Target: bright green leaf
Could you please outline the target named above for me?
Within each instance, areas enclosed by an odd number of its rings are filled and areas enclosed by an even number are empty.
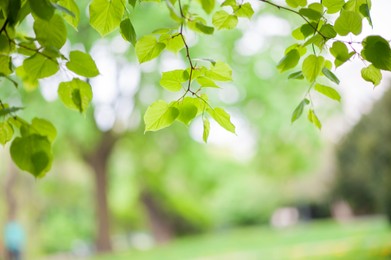
[[[304,79],[304,77],[302,71],[298,71],[298,72],[291,73],[288,77],[288,79],[300,79],[298,80]]]
[[[170,91],[176,92],[182,89],[182,83],[186,81],[188,79],[188,75],[186,71],[184,70],[172,70],[174,71],[163,72],[162,75],[160,82],[160,85],[166,89]]]
[[[45,47],[53,47],[59,49],[65,44],[67,37],[67,33],[63,18],[56,14],[49,20],[45,20],[37,18],[35,20],[33,28],[37,39],[40,44]]]
[[[210,69],[205,72],[205,76],[211,79],[219,81],[231,81],[232,79],[232,70],[227,64],[223,62],[218,61],[213,65],[212,65]]]
[[[179,112],[177,108],[171,106],[164,101],[162,100],[158,100],[148,107],[147,111],[145,113],[144,118],[145,128],[145,132],[148,131],[156,131],[167,127],[171,125],[179,115]]]
[[[87,109],[92,99],[92,92],[91,87],[88,83],[81,80],[75,77],[72,81],[65,82],[61,82],[58,89],[58,94],[61,100],[66,107],[77,110],[81,113],[84,113]]]
[[[88,77],[94,77],[99,75],[99,71],[94,61],[89,54],[79,51],[71,51],[70,54],[70,60],[66,63],[66,67],[70,70],[81,76]]]
[[[202,76],[198,77],[197,76],[196,80],[201,87],[206,87],[219,88],[214,81],[206,77]]]
[[[320,121],[314,111],[315,110],[310,109],[308,112],[308,120],[312,123],[319,129],[323,128],[322,127],[322,125]]]
[[[235,133],[235,127],[232,123],[230,119],[230,115],[225,111],[221,108],[215,108],[213,109],[209,109],[207,110],[208,112],[211,116],[219,125],[225,129],[230,132]]]
[[[210,120],[209,122],[208,118],[203,118],[203,140],[206,144],[209,136],[210,130]]]
[[[202,7],[205,12],[208,13],[208,14],[212,12],[215,6],[215,0],[200,0],[201,2]]]
[[[234,12],[237,17],[242,17],[250,19],[253,16],[254,12],[254,11],[250,3],[245,3],[243,4],[238,6],[238,7]]]
[[[169,37],[165,43],[166,45],[166,49],[172,52],[176,53],[178,52],[185,47],[185,45],[181,35],[177,34]]]
[[[362,29],[362,20],[360,16],[356,12],[350,11],[342,11],[340,15],[336,20],[334,26],[335,31],[340,35],[343,36],[349,35],[347,34],[352,33],[355,35],[359,35],[361,33]]]
[[[300,55],[298,50],[296,49],[292,49],[294,50],[289,51],[280,61],[277,66],[278,70],[281,72],[288,70],[295,67],[298,63],[300,59]]]
[[[23,65],[24,70],[28,76],[31,81],[34,81],[38,79],[48,77],[53,75],[59,70],[58,63],[56,60],[51,59],[41,54],[36,54],[24,60]]]
[[[11,57],[7,55],[0,55],[0,75],[2,74],[6,76],[11,74],[12,72],[12,70]]]
[[[375,86],[379,85],[382,79],[382,74],[380,70],[371,64],[367,67],[362,69],[361,71],[361,75],[363,79],[369,82],[372,82],[374,85]]]
[[[286,0],[286,2],[290,7],[295,8],[296,8],[300,6],[306,6],[307,4],[307,0]]]
[[[7,122],[0,122],[0,143],[1,145],[5,145],[6,143],[12,139],[14,132],[14,131],[11,125]]]
[[[80,19],[80,11],[77,5],[74,0],[59,0],[58,3],[58,5],[62,6],[67,9],[74,14],[72,15],[71,15],[65,12],[63,14],[64,19],[73,27],[76,29],[77,29]]]
[[[318,21],[322,16],[322,13],[317,11],[311,8],[301,8],[299,11],[299,13],[303,16],[307,17],[309,19],[314,21]]]
[[[344,0],[323,0],[322,3],[327,9],[327,13],[331,14],[339,12],[342,8],[344,6],[345,2]]]
[[[314,89],[318,92],[330,98],[339,102],[340,102],[341,98],[340,94],[333,88],[331,87],[325,86],[320,84],[316,84]]]
[[[164,43],[158,42],[157,41],[154,35],[147,35],[142,37],[142,38],[138,40],[135,46],[136,54],[140,63],[146,62],[151,60],[157,57],[164,49],[166,45]]]
[[[103,36],[111,32],[117,28],[120,24],[125,10],[125,5],[124,0],[93,0],[90,5],[89,9],[90,17],[90,23],[93,28],[99,32],[101,36]]]
[[[212,22],[215,27],[219,30],[226,29],[234,29],[236,26],[238,22],[238,20],[237,16],[228,14],[226,11],[222,10],[221,10],[219,11],[218,11],[213,15]]]
[[[320,30],[321,35],[323,36],[332,39],[330,38],[334,38],[338,35],[337,34],[332,25],[328,24],[326,24],[322,26]]]
[[[320,73],[323,67],[325,60],[322,56],[316,56],[312,54],[313,55],[310,55],[303,61],[302,70],[304,77],[310,82],[314,82]]]
[[[195,118],[198,112],[198,110],[193,101],[192,98],[186,98],[181,101],[177,102],[175,107],[178,109],[179,113],[178,117],[175,119],[182,122],[186,125],[189,125],[191,121]]]
[[[291,123],[295,122],[296,120],[300,118],[303,112],[304,108],[304,106],[308,104],[310,102],[306,99],[304,99],[304,101],[303,99],[295,109],[292,114],[291,119]]]

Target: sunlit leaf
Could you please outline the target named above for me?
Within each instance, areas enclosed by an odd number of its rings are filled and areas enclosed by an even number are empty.
[[[228,14],[226,11],[222,10],[218,11],[213,15],[212,23],[218,30],[227,29],[234,29],[236,26],[238,22],[238,20],[237,16]]]
[[[75,77],[72,81],[65,82],[61,82],[58,89],[58,94],[61,100],[67,108],[78,110],[80,113],[84,113],[87,109],[92,99],[92,92],[91,87],[88,83],[81,80]]]
[[[184,70],[172,70],[174,71],[163,72],[160,82],[160,85],[166,89],[174,92],[178,91],[182,89],[182,83],[186,81],[188,79],[188,75],[186,71]]]
[[[53,15],[55,10],[53,6],[51,4],[49,0],[28,0],[32,13],[39,17],[40,18],[48,21],[49,20],[51,19]]]
[[[179,113],[178,109],[172,106],[171,106],[164,101],[162,100],[158,100],[148,107],[147,111],[145,113],[144,118],[145,128],[145,132],[150,131],[156,131],[167,127],[171,125],[175,120],[178,117]]]
[[[140,63],[146,62],[151,60],[157,57],[164,49],[166,45],[163,43],[157,41],[154,35],[147,35],[142,37],[142,38],[138,40],[135,46],[136,54]]]
[[[319,119],[315,113],[313,109],[310,109],[308,112],[308,120],[313,124],[319,129],[323,128],[322,127],[322,125]]]
[[[330,80],[337,84],[341,83],[340,82],[340,81],[336,75],[326,67],[325,66],[322,70],[322,73]]]
[[[24,60],[23,65],[24,70],[32,81],[42,78],[48,77],[53,75],[59,70],[58,63],[57,61],[47,57],[42,54],[35,54],[29,58]]]
[[[71,51],[70,54],[70,60],[66,63],[66,67],[77,74],[86,77],[94,77],[99,75],[99,71],[94,61],[89,54],[79,51]]]
[[[14,131],[11,125],[6,121],[4,122],[0,122],[0,144],[3,145],[4,145],[12,139],[14,132]]]
[[[90,17],[90,22],[91,26],[103,36],[111,32],[117,28],[120,24],[125,10],[125,4],[124,0],[93,0],[90,5],[89,9]]]
[[[120,32],[123,38],[128,41],[134,46],[135,46],[136,42],[136,33],[132,24],[129,18],[125,19],[120,23]]]
[[[213,109],[209,109],[207,110],[208,112],[211,116],[219,125],[225,129],[230,132],[235,133],[235,127],[232,123],[230,117],[230,116],[226,111],[221,108],[215,108]]]
[[[213,65],[212,65],[210,69],[205,72],[205,74],[208,78],[219,81],[231,81],[232,79],[232,70],[227,64],[223,62],[218,61]]]
[[[56,14],[51,17],[50,21],[37,18],[35,20],[33,28],[37,39],[40,44],[45,47],[54,47],[59,49],[65,44],[67,37],[67,33],[63,18]]]
[[[280,61],[277,66],[278,70],[281,72],[288,70],[295,67],[298,63],[300,59],[300,55],[298,50],[296,49],[292,49],[294,50],[289,51]]]
[[[373,64],[377,68],[379,69],[391,71],[391,49],[388,41],[380,36],[369,36],[365,38],[362,44],[363,45],[363,49],[361,52],[362,57]]]
[[[208,139],[210,131],[210,120],[209,122],[208,118],[203,118],[203,141],[206,143]]]
[[[361,75],[363,79],[369,82],[372,82],[374,85],[375,86],[379,85],[382,79],[382,74],[380,70],[371,64],[367,67],[362,69],[361,71]]]
[[[343,36],[349,35],[347,34],[352,33],[355,35],[359,35],[361,33],[362,29],[362,20],[360,16],[356,12],[348,11],[342,11],[340,15],[336,20],[334,26],[335,31],[340,35]]]
[[[311,54],[313,55],[310,55],[303,61],[302,70],[304,77],[310,82],[314,82],[319,75],[323,67],[325,61],[324,57],[320,56],[318,56]]]
[[[333,88],[331,87],[319,84],[316,84],[314,88],[316,91],[330,98],[331,99],[335,100],[339,102],[340,102],[341,98],[340,94]]]

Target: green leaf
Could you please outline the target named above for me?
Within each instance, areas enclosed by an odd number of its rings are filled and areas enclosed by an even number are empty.
[[[125,5],[124,0],[93,0],[89,7],[90,19],[90,23],[93,28],[100,33],[101,36],[104,36],[116,29],[120,25],[125,9]]]
[[[315,110],[310,109],[308,112],[308,120],[312,123],[319,129],[323,128],[322,127],[322,125],[320,121],[314,111]]]
[[[226,11],[222,10],[221,10],[219,11],[218,11],[213,15],[212,22],[215,27],[219,30],[226,29],[234,29],[236,26],[238,22],[238,20],[237,16],[228,14]]]
[[[171,125],[175,120],[178,117],[179,113],[178,109],[172,106],[171,106],[164,101],[163,100],[159,100],[155,102],[150,106],[149,106],[144,116],[145,128],[145,132],[150,131],[156,131],[167,127]]]
[[[14,132],[14,131],[11,125],[7,122],[0,122],[0,144],[3,145],[4,145],[12,139]]]
[[[314,89],[318,92],[330,98],[339,102],[340,102],[341,98],[340,94],[334,89],[334,88],[319,84],[316,84]]]
[[[10,149],[10,153],[13,160],[20,169],[27,171],[34,175],[36,177],[43,177],[44,174],[49,171],[52,163],[53,157],[51,150],[51,144],[47,137],[42,136],[35,134],[24,137],[19,137],[15,138],[11,145]]]
[[[354,52],[349,53],[348,50],[347,46],[343,43],[339,41],[335,41],[330,49],[331,54],[335,57],[335,59],[334,63],[336,67],[339,67],[340,66],[348,60],[354,55]]]
[[[300,79],[298,80],[304,79],[304,77],[302,71],[298,71],[298,72],[291,73],[288,77],[288,79]]]
[[[135,46],[136,54],[140,63],[146,62],[151,60],[157,57],[164,49],[166,45],[164,43],[158,42],[157,41],[154,35],[147,35],[142,37],[142,38],[138,40]]]
[[[300,59],[300,55],[298,50],[296,49],[292,49],[294,50],[290,50],[280,61],[277,66],[278,70],[281,72],[288,70],[295,67],[298,63]]]
[[[6,107],[1,109],[0,110],[0,117],[5,117],[3,116],[11,115],[11,114],[16,112],[24,108],[20,107]]]
[[[8,3],[8,8],[4,7],[6,6],[2,7],[4,8],[3,10],[7,9],[7,15],[8,23],[10,26],[14,26],[18,21],[18,15],[20,11],[21,7],[21,0],[14,0],[10,1],[5,1],[10,3]]]
[[[81,76],[88,77],[94,77],[99,75],[99,71],[94,61],[89,54],[81,52],[82,51],[71,51],[70,54],[70,60],[66,63],[66,67],[70,70]]]
[[[382,74],[380,70],[371,64],[367,67],[362,69],[361,71],[361,75],[363,79],[374,84],[375,87],[380,84],[380,83],[382,79]]]
[[[185,47],[185,45],[181,35],[179,34],[175,34],[177,35],[169,35],[168,39],[164,42],[166,45],[166,49],[172,52],[176,53],[178,52]]]
[[[183,70],[172,70],[174,71],[163,72],[162,75],[160,82],[160,85],[166,89],[170,91],[176,92],[182,89],[182,83],[187,81],[188,77],[187,71]]]
[[[293,8],[296,8],[300,6],[306,6],[307,4],[307,0],[286,0],[287,5],[288,5]]]
[[[302,70],[304,77],[310,82],[314,82],[320,73],[323,67],[325,60],[322,56],[316,56],[312,54],[313,55],[310,55],[303,61]]]
[[[315,29],[316,27],[317,29],[317,24],[313,22],[310,24],[306,23],[292,31],[292,35],[295,39],[299,40],[303,40],[307,38],[309,36],[314,35]]]
[[[232,69],[226,63],[219,61],[217,61],[214,65],[212,64],[211,68],[205,72],[205,76],[211,79],[219,81],[231,81],[232,79]]]
[[[303,99],[295,109],[292,114],[291,119],[291,123],[295,122],[296,120],[300,118],[303,112],[304,108],[305,105],[309,104],[309,101],[307,99]]]
[[[77,5],[74,0],[59,0],[58,3],[58,5],[62,6],[70,11],[74,15],[71,15],[65,12],[63,14],[64,19],[73,27],[74,27],[76,30],[80,20],[80,11]]]
[[[322,17],[322,13],[315,10],[311,8],[301,8],[299,11],[299,12],[301,15],[306,17],[311,20],[317,21]]]
[[[340,35],[343,36],[349,35],[347,34],[352,33],[355,35],[359,35],[361,33],[362,29],[362,20],[360,16],[360,15],[355,12],[351,11],[342,11],[340,15],[336,20],[334,26],[335,31]]]
[[[129,18],[123,20],[120,25],[120,32],[123,38],[128,41],[134,46],[135,46],[136,42],[136,33],[132,24]]]
[[[188,22],[187,24],[190,29],[196,32],[200,32],[205,34],[210,35],[214,33],[214,27],[208,26],[206,24],[205,20],[199,17],[198,17],[193,20]]]
[[[235,133],[235,127],[232,123],[230,119],[230,115],[225,111],[221,108],[219,108],[209,109],[211,108],[207,109],[208,112],[211,116],[219,125],[225,129],[230,132]]]
[[[175,119],[177,120],[185,124],[185,125],[189,125],[191,121],[195,118],[198,112],[198,110],[195,104],[194,103],[192,98],[188,97],[178,102],[174,102],[176,103],[175,107],[178,109],[179,113],[178,117]]]
[[[363,45],[363,49],[361,52],[362,57],[373,64],[378,69],[391,71],[391,49],[388,41],[380,36],[369,36],[364,39],[362,45]]]
[[[91,87],[88,83],[81,80],[75,77],[72,81],[65,82],[61,82],[58,89],[58,94],[61,100],[66,107],[77,110],[81,113],[84,113],[87,109],[92,99],[92,92]]]
[[[203,118],[203,140],[206,144],[209,136],[210,130],[210,122],[207,118]]]
[[[219,88],[213,80],[203,76],[199,76],[201,77],[197,77],[196,80],[201,87],[206,87]]]
[[[49,58],[38,53],[24,60],[23,64],[23,68],[26,73],[28,76],[30,81],[34,81],[38,79],[48,77],[54,75],[59,69],[57,61]]]
[[[12,72],[12,68],[11,57],[7,55],[0,55],[0,75],[2,74],[6,76],[11,74]]]
[[[337,84],[341,83],[340,82],[340,81],[336,75],[326,67],[325,66],[322,70],[323,74],[330,80]]]
[[[54,127],[52,123],[44,119],[38,118],[34,118],[32,121],[31,125],[29,128],[29,134],[25,135],[36,134],[47,137],[50,142],[53,142],[57,135],[57,131],[55,127]]]
[[[212,12],[215,6],[215,0],[200,0],[201,2],[202,8],[207,14],[208,12],[208,14]]]
[[[42,19],[47,21],[51,19],[54,13],[54,8],[51,4],[49,0],[28,0],[29,4],[30,7],[33,14]]]
[[[253,16],[254,12],[254,11],[250,3],[245,3],[243,4],[238,6],[238,7],[234,12],[237,17],[242,17],[250,19]]]
[[[344,0],[323,0],[322,3],[327,9],[327,13],[331,14],[339,12],[342,8],[344,6],[345,2]]]
[[[370,13],[370,8],[368,4],[364,4],[360,6],[360,13],[368,20],[369,24],[373,27],[372,20]]]
[[[333,26],[329,24],[326,24],[322,26],[320,30],[321,35],[323,36],[332,39],[330,38],[335,38],[337,35],[336,31],[335,31]]]
[[[33,26],[36,37],[41,46],[48,47],[53,47],[59,49],[65,44],[67,37],[67,33],[65,25],[63,19],[59,15],[55,14],[50,20],[45,20],[38,18],[36,18]]]

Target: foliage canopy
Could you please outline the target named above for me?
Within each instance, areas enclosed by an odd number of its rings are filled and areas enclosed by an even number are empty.
[[[220,82],[232,81],[232,70],[227,63],[209,58],[197,59],[191,55],[191,50],[187,41],[187,34],[189,30],[199,34],[213,35],[220,30],[231,30],[236,28],[240,19],[250,19],[254,14],[253,3],[230,0],[221,3],[214,0],[185,1],[181,0],[151,1],[166,7],[175,26],[171,28],[158,28],[146,35],[137,35],[131,19],[132,12],[138,12],[139,6],[147,1],[128,0],[92,0],[88,8],[90,25],[103,37],[118,29],[124,40],[132,44],[139,63],[144,63],[158,58],[165,50],[185,56],[187,67],[163,72],[159,84],[167,91],[180,93],[179,99],[169,102],[157,99],[146,111],[144,117],[145,131],[155,131],[165,128],[178,121],[188,125],[198,116],[202,117],[204,129],[202,138],[207,142],[210,130],[210,119],[214,120],[227,131],[235,133],[235,128],[228,113],[222,108],[213,106],[208,97],[209,92],[218,90]],[[320,129],[322,124],[316,114],[311,94],[316,92],[339,102],[341,98],[334,86],[339,84],[339,79],[332,71],[353,58],[362,59],[365,65],[361,72],[362,78],[376,86],[380,83],[383,71],[391,71],[391,50],[389,41],[378,35],[367,36],[363,41],[352,41],[351,37],[362,34],[363,22],[372,26],[372,19],[370,14],[371,0],[325,0],[321,1],[287,0],[284,6],[268,0],[261,0],[257,4],[268,5],[296,15],[304,22],[291,32],[297,42],[286,49],[283,57],[277,65],[280,72],[296,69],[288,77],[293,80],[304,80],[308,86],[303,99],[293,112],[291,122],[296,121],[308,107],[308,120]],[[77,31],[80,18],[80,8],[75,0],[2,0],[0,4],[0,76],[18,86],[17,82],[22,81],[25,88],[32,89],[38,85],[40,79],[51,77],[60,71],[71,75],[69,80],[60,83],[58,90],[59,97],[66,107],[85,113],[92,99],[92,90],[87,78],[95,77],[100,73],[93,59],[88,53],[73,49],[68,53],[62,49],[68,38],[66,22]],[[55,127],[49,121],[36,118],[30,124],[16,114],[21,108],[0,98],[0,142],[2,146],[11,141],[10,153],[15,163],[22,169],[28,171],[37,177],[42,177],[50,168],[52,161],[51,145],[56,135]]]

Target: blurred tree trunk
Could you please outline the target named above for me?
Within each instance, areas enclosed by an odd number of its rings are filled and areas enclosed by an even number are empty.
[[[99,252],[104,252],[111,251],[112,247],[110,237],[110,228],[109,219],[110,221],[107,197],[108,189],[108,180],[107,167],[109,158],[117,138],[113,136],[111,132],[105,132],[102,136],[100,141],[95,149],[85,156],[86,162],[90,165],[93,170],[95,181],[96,214],[97,218],[96,250]]]
[[[8,166],[9,172],[7,178],[6,177],[5,187],[4,192],[5,190],[5,200],[7,211],[7,215],[8,221],[15,219],[16,215],[17,207],[17,203],[15,195],[12,190],[15,190],[15,186],[17,179],[17,171],[15,167],[11,161],[9,163],[9,168]]]
[[[162,244],[168,242],[173,238],[174,234],[174,228],[171,219],[156,199],[147,191],[143,191],[140,199],[147,213],[152,233],[155,240],[158,244]]]

